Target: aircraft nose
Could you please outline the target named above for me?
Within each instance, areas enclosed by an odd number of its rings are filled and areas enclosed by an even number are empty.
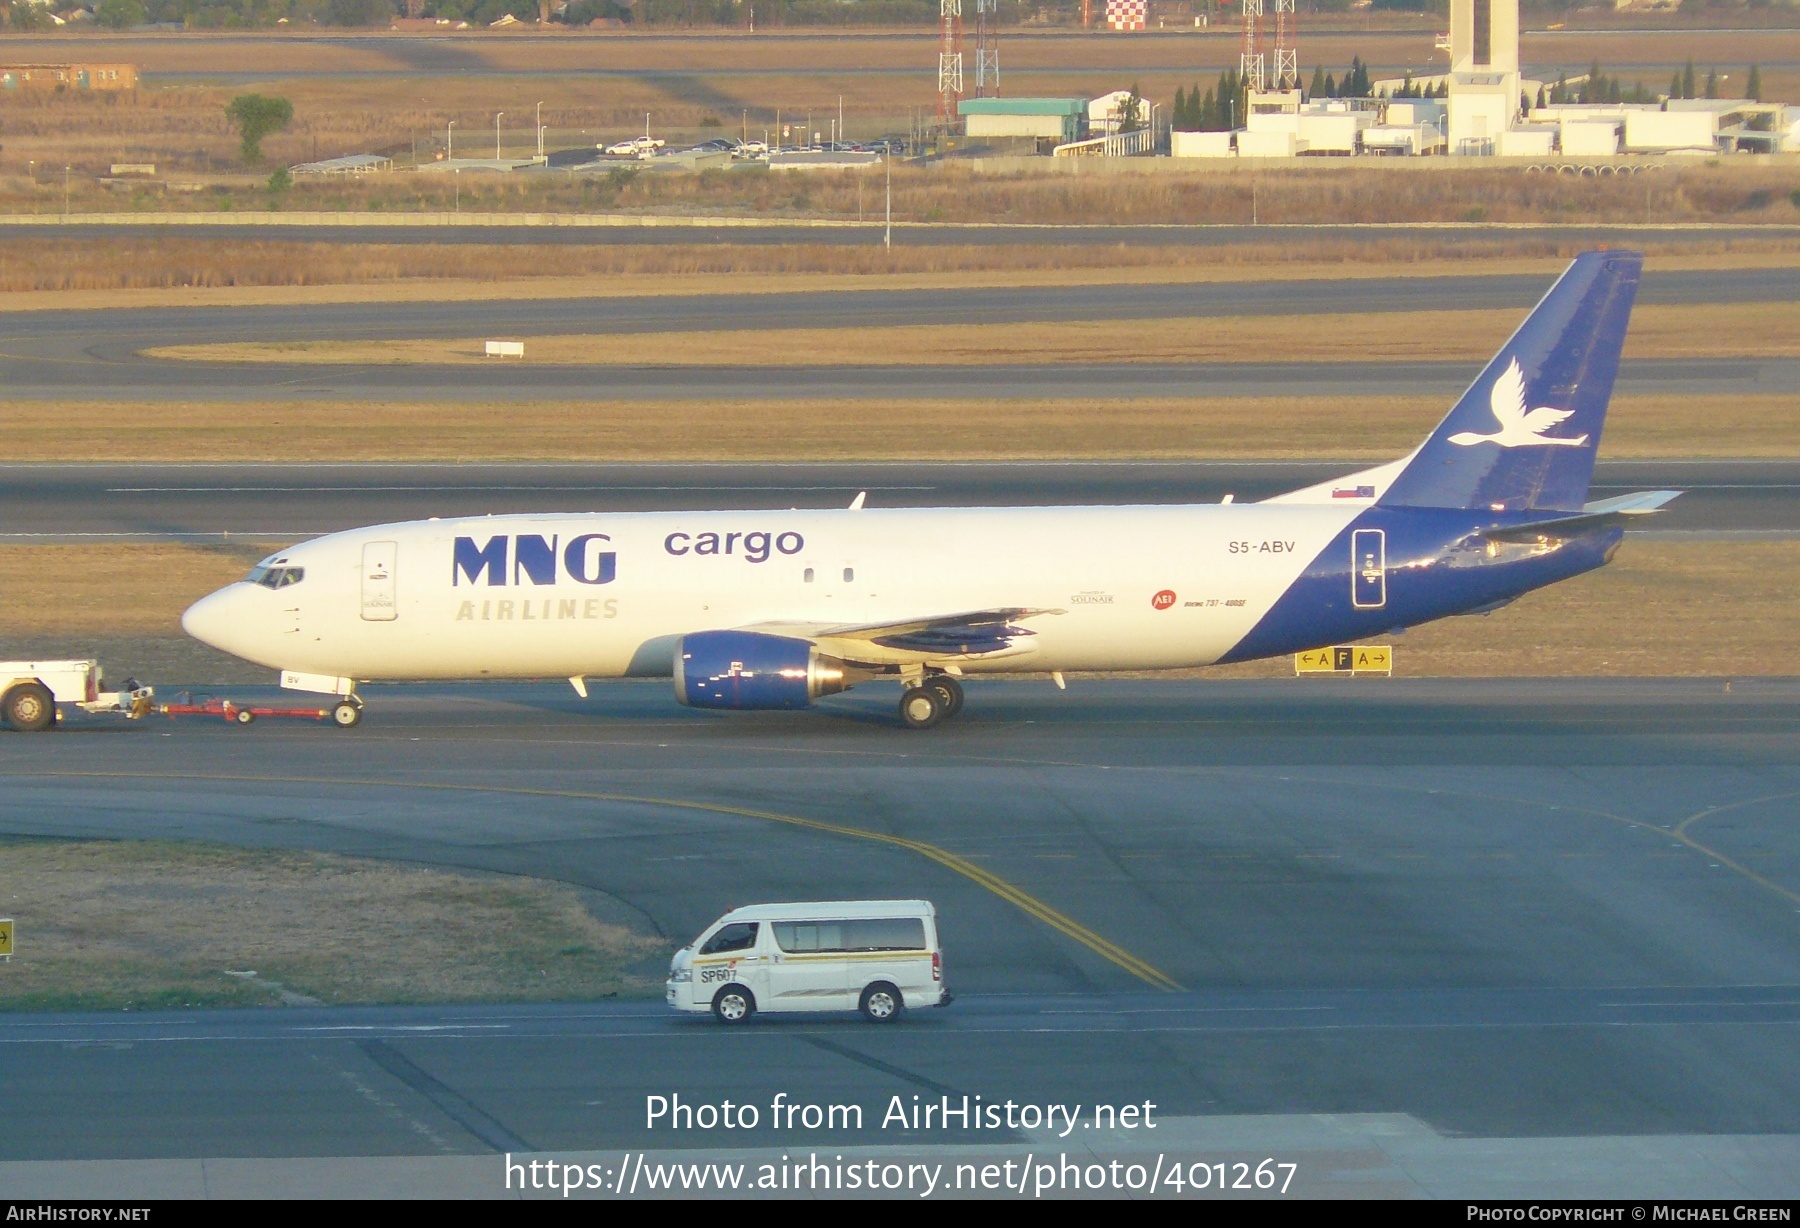
[[[247,585],[240,582],[214,592],[194,603],[182,615],[181,626],[188,635],[210,646],[238,656],[249,656],[247,638],[252,632],[254,619],[247,607]]]

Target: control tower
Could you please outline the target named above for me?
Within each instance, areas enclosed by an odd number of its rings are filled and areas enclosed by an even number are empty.
[[[1450,60],[1447,146],[1451,154],[1490,154],[1498,134],[1513,126],[1520,115],[1519,0],[1450,0]]]

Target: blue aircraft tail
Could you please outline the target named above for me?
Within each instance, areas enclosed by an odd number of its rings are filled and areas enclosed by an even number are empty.
[[[1642,266],[1641,252],[1597,251],[1580,255],[1510,338],[1381,497],[1379,505],[1515,511],[1580,511],[1586,498]]]

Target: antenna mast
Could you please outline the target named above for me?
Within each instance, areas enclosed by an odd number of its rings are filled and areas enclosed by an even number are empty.
[[[999,97],[1000,68],[997,41],[997,0],[975,0],[976,10],[976,97]]]
[[[1242,0],[1242,41],[1240,55],[1240,77],[1242,85],[1248,90],[1261,91],[1266,88],[1267,78],[1262,27],[1264,0]]]
[[[1297,61],[1297,21],[1296,0],[1273,0],[1275,8],[1275,32],[1272,89],[1278,91],[1300,89]]]
[[[947,130],[959,120],[957,106],[964,89],[962,43],[962,0],[940,0],[942,36],[939,59],[938,86],[940,97],[940,122]]]

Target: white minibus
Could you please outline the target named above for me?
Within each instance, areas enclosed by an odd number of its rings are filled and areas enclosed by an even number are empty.
[[[679,1011],[710,1012],[723,1023],[742,1023],[758,1011],[803,1012],[858,1010],[871,1022],[887,1022],[909,1007],[948,1005],[952,998],[945,989],[934,905],[923,899],[772,904],[743,907],[728,912],[673,957],[666,989],[666,1004]]]

